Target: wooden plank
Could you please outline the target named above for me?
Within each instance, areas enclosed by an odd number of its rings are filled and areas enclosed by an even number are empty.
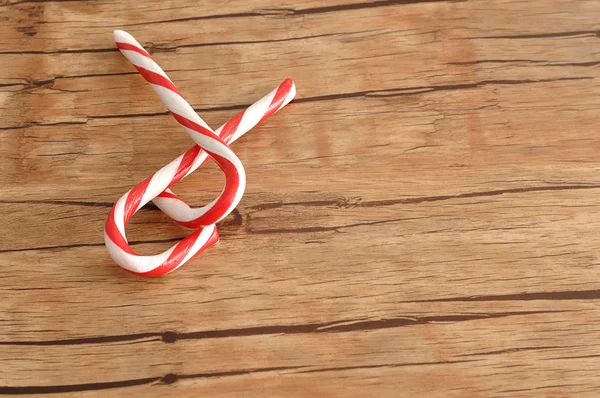
[[[238,46],[236,53],[244,52],[247,61],[224,65],[216,61],[231,53],[231,46],[209,49],[188,49],[179,54],[167,53],[157,59],[167,70],[196,108],[203,112],[216,108],[242,107],[260,95],[269,91],[287,76],[294,76],[299,86],[299,98],[307,100],[365,95],[386,95],[396,92],[413,92],[417,94],[429,91],[499,83],[519,84],[531,82],[583,80],[583,84],[595,84],[589,80],[598,75],[598,68],[569,66],[569,63],[590,63],[588,56],[576,57],[570,61],[557,59],[525,68],[522,61],[509,70],[494,64],[465,65],[461,42],[454,45],[455,53],[442,42],[427,46],[417,55],[413,54],[425,39],[421,36],[408,42],[394,42],[397,33],[393,32],[363,35],[362,39],[338,43],[331,39],[320,38],[290,43],[260,44],[249,46]],[[0,127],[17,127],[33,123],[84,122],[91,118],[127,115],[155,115],[164,112],[164,107],[138,75],[130,75],[133,69],[116,53],[102,56],[119,63],[121,71],[115,74],[110,67],[95,71],[91,77],[68,77],[42,76],[34,82],[19,79],[17,86],[4,94],[5,109],[0,117]],[[361,78],[348,80],[347,76],[359,76],[366,63],[350,59],[331,59],[318,74],[308,72],[305,66],[321,62],[322,56],[318,49],[334,45],[339,47],[339,54],[364,52],[371,40],[383,40],[390,44],[385,48],[378,48],[369,54],[369,67],[383,71],[380,79]],[[50,68],[65,76],[77,76],[79,72],[70,70],[70,62],[79,57],[71,55]],[[584,36],[581,40],[581,53],[587,52],[591,38]],[[449,53],[445,60],[432,61],[431,57],[443,51]],[[198,63],[204,56],[214,61],[207,67],[197,67]],[[535,42],[522,50],[526,55],[537,47]],[[243,83],[232,82],[231,75],[243,76]],[[396,69],[400,61],[404,66],[402,75],[398,75]],[[298,53],[304,53],[305,63],[297,63]],[[20,56],[13,64],[19,68],[24,58]],[[274,50],[279,54],[274,60],[270,54]],[[184,69],[179,73],[173,63]],[[218,87],[214,89],[207,95],[208,87]]]
[[[369,96],[352,99],[294,104],[235,144],[234,148],[247,166],[249,185],[244,203],[255,195],[267,195],[254,199],[262,202],[353,198],[360,197],[364,200],[388,200],[419,196],[457,195],[462,193],[558,184],[577,185],[598,183],[598,177],[582,159],[592,159],[596,149],[594,131],[580,128],[572,136],[563,134],[575,125],[594,125],[600,117],[596,105],[586,104],[587,80],[494,86],[457,90],[433,92],[415,96]],[[132,186],[190,147],[190,141],[169,116],[94,120],[85,125],[35,126],[26,129],[6,130],[2,135],[2,157],[21,160],[23,153],[30,155],[21,162],[12,162],[0,179],[5,187],[0,193],[0,199],[7,201],[34,200],[68,200],[111,203]],[[221,188],[222,174],[215,166],[205,168],[175,188],[198,204],[212,200]],[[558,108],[536,103],[551,99],[558,89],[565,94],[554,102],[565,101]],[[487,94],[493,88],[496,101],[479,107],[476,100]],[[308,188],[298,190],[298,182],[288,177],[304,173],[308,166],[312,172],[302,176]],[[208,113],[208,120],[226,120],[232,112]],[[363,186],[353,184],[357,177],[366,174],[370,176]],[[49,183],[54,189],[39,190],[44,183]],[[495,105],[512,99],[515,105]],[[548,160],[561,167],[547,168]],[[70,178],[79,180],[81,186],[74,186]],[[431,106],[418,109],[426,100]],[[531,95],[531,87],[536,87],[536,96]],[[335,124],[336,129],[327,128],[328,123]],[[162,142],[169,142],[169,148],[163,147]],[[30,170],[44,170],[43,174]],[[337,128],[343,131],[343,140]]]
[[[98,381],[96,374],[108,375],[102,382],[107,383],[111,393],[121,388],[138,384],[137,391],[152,395],[168,384],[171,395],[181,389],[187,393],[204,391],[217,394],[221,389],[235,395],[243,393],[278,395],[290,388],[302,386],[300,394],[324,394],[331,391],[324,384],[332,384],[340,396],[355,395],[366,377],[384,391],[392,387],[403,389],[406,381],[413,378],[419,379],[421,383],[408,383],[407,391],[441,394],[449,389],[449,383],[463,393],[482,393],[492,391],[513,395],[535,388],[553,388],[559,391],[583,392],[600,368],[595,358],[600,355],[594,338],[588,333],[582,333],[572,322],[580,317],[573,313],[545,312],[491,314],[478,319],[476,314],[456,316],[453,322],[449,317],[420,325],[405,318],[405,325],[390,326],[385,323],[370,322],[375,328],[363,327],[369,322],[334,325],[309,333],[296,330],[263,336],[194,337],[168,344],[152,337],[141,338],[134,342],[124,342],[39,346],[5,346],[3,352],[10,359],[6,362],[17,371],[16,380],[23,384],[28,381],[30,371],[38,373],[38,383],[76,386]],[[588,365],[570,375],[568,383],[563,379],[571,361],[579,361]],[[598,320],[598,310],[594,308],[579,312],[592,322]],[[527,375],[517,388],[512,382],[520,374]],[[68,364],[68,377],[58,364]],[[322,377],[331,378],[331,383],[319,383]],[[422,383],[427,379],[437,380],[441,383]],[[492,340],[489,335],[490,329],[496,331]],[[350,384],[341,381],[347,378]]]
[[[324,4],[315,0],[290,1],[267,1],[256,4],[238,0],[228,2],[225,8],[222,3],[211,2],[201,7],[190,7],[185,0],[171,1],[166,4],[158,0],[132,4],[111,0],[90,3],[46,1],[42,4],[26,3],[3,7],[8,23],[3,23],[0,32],[6,38],[2,52],[103,50],[112,49],[111,38],[106,35],[108,29],[126,28],[160,47],[194,43],[201,39],[203,43],[268,40],[299,37],[298,33],[326,29],[343,30],[363,23],[362,12],[375,12],[383,17],[386,27],[399,28],[405,32],[415,28],[441,29],[449,28],[460,32],[472,26],[476,29],[475,37],[527,35],[564,34],[568,32],[570,36],[588,33],[594,34],[597,29],[597,6],[593,0],[553,0],[550,7],[554,12],[544,12],[544,4],[532,6],[519,2],[456,1],[424,0],[385,0],[364,2],[359,0],[332,0]],[[165,28],[170,34],[165,38]],[[230,28],[233,23],[237,29]]]
[[[222,228],[223,242],[186,266],[179,278],[166,278],[139,286],[133,293],[130,286],[139,279],[125,274],[105,256],[101,235],[104,209],[90,208],[90,214],[97,214],[98,221],[79,225],[63,206],[51,208],[58,216],[42,226],[30,225],[33,230],[47,231],[50,237],[70,228],[80,240],[47,241],[47,249],[20,251],[17,243],[0,255],[14,287],[20,280],[23,287],[9,290],[15,299],[1,304],[9,320],[2,327],[3,340],[49,340],[130,334],[133,326],[140,333],[162,333],[166,329],[181,332],[195,332],[210,329],[254,328],[276,324],[302,324],[340,322],[367,317],[385,318],[391,313],[437,313],[441,307],[463,312],[470,296],[479,296],[485,311],[507,305],[502,311],[513,311],[521,306],[536,310],[572,309],[568,303],[515,303],[521,292],[531,299],[549,297],[556,291],[574,292],[573,298],[586,299],[598,297],[595,281],[597,259],[595,238],[577,242],[572,239],[587,229],[598,228],[599,219],[590,212],[599,188],[584,190],[566,188],[546,191],[481,195],[463,198],[450,198],[412,203],[380,204],[352,207],[310,203],[264,209],[249,208],[239,224],[231,220]],[[142,253],[152,254],[184,234],[162,219],[154,235],[147,237],[147,226],[158,219],[147,212],[139,224],[132,225],[131,240],[168,240],[160,244],[142,244],[134,246]],[[86,318],[73,319],[77,326],[64,322],[65,314],[96,313],[93,324]],[[142,304],[136,311],[134,323],[122,322],[114,325],[114,319],[127,318],[137,303]],[[163,308],[160,319],[156,317],[156,306]],[[63,300],[65,295],[77,297],[76,301]],[[38,293],[46,291],[43,304]],[[376,212],[365,218],[364,210]],[[469,280],[467,292],[462,280]]]

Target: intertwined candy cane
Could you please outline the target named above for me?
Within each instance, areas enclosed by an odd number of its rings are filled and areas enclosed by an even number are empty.
[[[114,205],[105,224],[104,240],[112,259],[129,272],[142,276],[159,276],[174,271],[195,255],[218,241],[219,237],[215,225],[232,211],[240,201],[245,188],[246,180],[244,169],[239,159],[227,145],[282,108],[294,98],[296,90],[292,79],[287,79],[274,90],[237,115],[214,132],[197,114],[180,93],[165,73],[136,40],[127,32],[116,30],[114,34],[117,47],[152,87],[177,121],[197,144],[193,147],[124,194]],[[198,229],[162,254],[151,256],[140,256],[132,251],[126,239],[125,230],[127,223],[136,212],[151,200],[163,211],[181,225]],[[217,199],[202,208],[192,209],[168,188],[190,174],[209,158],[215,160],[226,176],[225,187]]]

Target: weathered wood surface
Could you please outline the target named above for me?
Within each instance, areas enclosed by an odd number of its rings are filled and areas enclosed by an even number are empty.
[[[600,160],[600,24],[600,2],[594,0],[486,1],[383,0],[279,1],[7,1],[0,2],[0,262],[0,394],[48,394],[95,396],[342,397],[355,396],[598,396],[600,392]],[[297,101],[232,146],[246,166],[249,188],[239,207],[220,227],[222,241],[168,277],[151,280],[131,276],[112,263],[103,246],[103,224],[111,205],[123,192],[192,145],[144,81],[113,46],[112,29],[130,30],[148,48],[201,115],[215,127],[290,75],[298,85]],[[187,233],[150,206],[134,217],[127,232],[137,251],[149,254],[165,249]],[[174,189],[195,206],[212,200],[223,184],[218,168],[208,164]]]

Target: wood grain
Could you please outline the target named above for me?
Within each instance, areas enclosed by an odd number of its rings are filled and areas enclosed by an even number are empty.
[[[600,143],[597,132],[600,121],[600,3],[594,0],[486,1],[395,0],[265,1],[56,1],[0,0],[0,227],[0,315],[0,394],[85,396],[346,397],[599,396],[600,207]],[[247,169],[248,187],[241,205],[219,226],[223,241],[168,277],[146,280],[125,273],[109,259],[103,244],[103,223],[117,197],[192,145],[144,81],[113,46],[112,29],[129,30],[144,44],[206,121],[215,127],[290,76],[299,87],[296,101],[232,146]],[[127,234],[136,250],[147,255],[165,249],[188,233],[149,205],[130,222]],[[209,163],[174,189],[195,206],[211,201],[223,186],[222,173]]]

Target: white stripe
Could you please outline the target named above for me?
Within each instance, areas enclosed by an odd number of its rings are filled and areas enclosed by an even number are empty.
[[[136,211],[149,202],[164,190],[164,188],[170,184],[176,173],[183,158],[183,156],[181,156],[160,169],[153,175],[149,184],[143,195],[140,203]]]
[[[276,93],[276,90],[274,90],[250,106],[244,114],[240,123],[233,136],[232,141],[233,141],[240,137],[258,124],[267,111]]]
[[[121,53],[134,65],[138,66],[156,73],[164,77],[170,81],[169,77],[166,74],[158,64],[157,64],[151,59],[137,52],[130,50],[124,49],[120,49]]]
[[[204,227],[197,239],[194,243],[192,247],[185,257],[177,267],[173,269],[173,271],[178,268],[185,263],[196,254],[209,239],[216,228],[215,224],[211,224],[211,225]]]
[[[189,104],[187,101],[178,94],[165,87],[151,83],[152,88],[156,91],[160,98],[167,107],[171,111],[185,117],[212,132],[212,130],[200,117]]]
[[[186,203],[174,198],[166,197],[157,197],[153,199],[153,203],[162,211],[173,219],[182,222],[188,222],[196,218],[192,212],[192,210]]]
[[[114,221],[121,235],[127,243],[125,231],[124,218],[124,209],[128,196],[131,190],[123,195],[116,203],[114,207],[115,211],[114,212]]]
[[[115,42],[122,42],[134,45],[138,47],[143,48],[139,42],[130,34],[127,32],[120,30],[115,30],[113,33]]]
[[[159,266],[167,260],[177,245],[175,245],[163,253],[153,256],[141,256],[129,254],[124,251],[111,240],[105,232],[104,236],[105,244],[113,260],[119,264],[123,268],[133,272],[142,273],[148,272],[153,270]]]

